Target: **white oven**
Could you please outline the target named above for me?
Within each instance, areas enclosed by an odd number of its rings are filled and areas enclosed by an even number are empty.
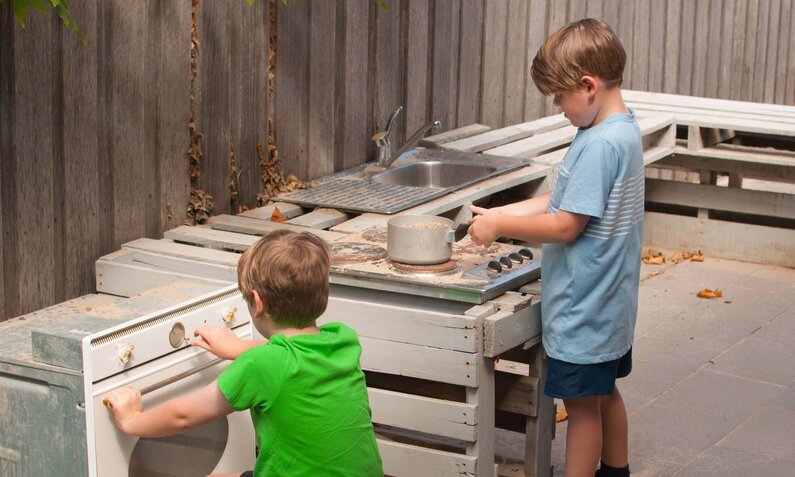
[[[116,428],[112,414],[103,404],[103,396],[111,390],[128,385],[140,390],[143,396],[144,409],[150,409],[172,398],[190,393],[212,382],[229,363],[189,344],[197,327],[205,325],[229,326],[240,338],[247,339],[251,337],[251,325],[246,305],[234,285],[191,301],[86,337],[82,340],[85,372],[86,431],[89,475],[93,477],[120,476],[138,477],[151,476],[163,477],[202,476],[212,473],[234,472],[253,469],[255,461],[255,437],[249,414],[245,412],[236,412],[191,431],[164,438],[139,438],[126,435]]]

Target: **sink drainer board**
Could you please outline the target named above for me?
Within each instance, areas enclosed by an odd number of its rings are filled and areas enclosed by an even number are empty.
[[[422,187],[403,186],[334,177],[331,177],[318,183],[314,189],[304,189],[278,196],[280,201],[315,207],[326,207],[352,211],[370,212],[386,214],[392,214],[426,202],[449,193],[449,189],[433,189]]]

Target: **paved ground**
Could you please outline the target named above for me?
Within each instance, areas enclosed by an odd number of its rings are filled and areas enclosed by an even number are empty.
[[[795,269],[707,258],[704,263],[690,262],[659,266],[644,265],[640,290],[640,307],[633,353],[634,365],[632,375],[618,382],[628,408],[630,431],[630,464],[633,476],[721,477],[746,476],[762,477],[795,476]],[[496,444],[502,456],[501,475],[524,475],[518,471],[522,455],[523,435],[501,430]],[[563,476],[566,422],[558,424],[552,457],[556,476]],[[696,297],[696,292],[703,288],[724,290],[723,298],[709,300]]]

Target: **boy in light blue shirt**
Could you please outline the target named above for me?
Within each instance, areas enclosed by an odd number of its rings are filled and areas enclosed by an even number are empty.
[[[638,301],[644,203],[644,168],[641,134],[633,113],[626,108],[619,90],[626,58],[624,50],[611,28],[600,20],[586,19],[565,26],[550,35],[533,60],[532,77],[541,93],[554,95],[555,103],[578,131],[557,172],[552,192],[526,201],[490,209],[471,207],[474,213],[469,232],[474,243],[489,244],[500,236],[544,243],[542,259],[542,315],[543,343],[549,358],[545,394],[562,399],[569,415],[565,471],[566,477],[606,477],[629,477],[626,411],[615,381],[631,371],[631,352]]]

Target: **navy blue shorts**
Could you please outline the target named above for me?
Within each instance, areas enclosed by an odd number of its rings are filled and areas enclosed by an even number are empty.
[[[558,360],[550,357],[547,358],[547,377],[544,392],[547,396],[563,399],[574,399],[591,396],[611,395],[615,388],[615,382],[617,378],[622,378],[630,374],[632,367],[632,348],[620,358],[608,362],[592,364],[576,364]]]

